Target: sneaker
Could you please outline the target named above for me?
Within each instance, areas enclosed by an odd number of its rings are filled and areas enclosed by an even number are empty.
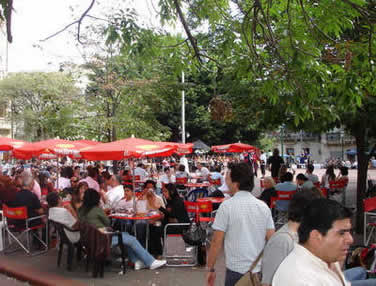
[[[145,268],[145,265],[142,261],[138,260],[134,263],[134,268],[137,272],[137,270],[141,270],[141,269]]]
[[[161,267],[165,265],[167,261],[165,260],[155,260],[150,266],[149,268],[152,270],[154,270]]]

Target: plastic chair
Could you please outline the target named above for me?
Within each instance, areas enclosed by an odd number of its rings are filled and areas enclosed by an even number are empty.
[[[185,253],[181,255],[177,254],[170,255],[168,247],[168,238],[176,237],[182,239],[182,233],[169,233],[169,229],[178,227],[182,228],[185,227],[189,227],[190,223],[168,223],[164,229],[164,237],[163,256],[167,261],[166,266],[181,267],[193,266],[197,265],[197,250],[198,250],[197,246],[191,247],[189,252],[185,250]],[[198,210],[197,203],[188,201],[184,201],[185,207],[189,216],[192,217],[192,221],[197,221]]]
[[[276,190],[277,196],[271,198],[270,207],[274,212],[274,218],[276,226],[279,225],[284,225],[288,220],[287,214],[288,216],[288,210],[286,209],[281,209],[277,204],[278,201],[290,201],[292,197],[296,192],[297,191],[280,191]]]
[[[176,187],[178,192],[182,197],[186,195],[187,189],[184,185],[188,183],[188,177],[179,177],[181,178],[176,178]]]
[[[196,202],[197,199],[200,198],[208,197],[208,190],[205,188],[199,188],[192,190],[187,194],[186,199],[187,200],[192,202]]]
[[[48,224],[42,222],[42,219],[46,219],[46,215],[42,215],[34,217],[28,217],[27,210],[27,206],[19,207],[9,207],[3,203],[4,230],[5,235],[4,244],[4,254],[11,253],[21,248],[29,255],[35,255],[44,253],[48,251],[48,244],[43,241],[35,232],[42,231],[45,227],[45,234],[46,240],[48,233]],[[42,250],[36,251],[32,251],[30,243],[30,236],[40,243],[42,247]],[[18,247],[11,249],[12,244],[16,244]],[[39,219],[41,222],[36,225],[32,222],[38,222]],[[23,241],[23,238],[26,238],[26,245]]]
[[[364,214],[364,237],[363,235],[364,241],[364,245],[368,245],[373,234],[374,234],[376,227],[376,197],[374,197],[367,199],[363,200]],[[366,220],[368,219],[372,219],[373,217],[373,220],[369,221]],[[367,229],[369,229],[369,233],[367,235]]]
[[[207,201],[203,202],[196,202],[197,206],[197,221],[200,222],[212,223],[214,221],[213,212],[213,205],[211,201]],[[202,214],[208,215],[210,216],[201,216]]]
[[[50,221],[54,226],[58,234],[60,243],[59,244],[59,248],[57,260],[57,266],[60,267],[62,254],[64,246],[65,244],[67,247],[67,270],[70,271],[72,270],[72,263],[74,255],[74,250],[77,249],[77,261],[81,261],[81,252],[82,248],[80,242],[74,243],[71,242],[67,236],[65,232],[65,230],[67,230],[71,232],[77,232],[81,231],[79,229],[75,230],[72,229],[60,223],[50,220]]]

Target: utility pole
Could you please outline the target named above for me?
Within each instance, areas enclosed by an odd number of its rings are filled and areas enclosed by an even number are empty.
[[[182,143],[184,144],[186,143],[185,128],[185,92],[184,88],[185,76],[184,71],[182,71]]]

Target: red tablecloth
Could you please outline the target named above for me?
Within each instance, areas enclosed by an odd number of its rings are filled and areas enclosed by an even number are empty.
[[[204,202],[211,201],[213,203],[221,203],[226,200],[227,200],[227,198],[213,197],[207,197],[203,198],[199,198],[195,201],[200,202]]]
[[[188,183],[183,185],[186,187],[189,188],[196,188],[209,187],[210,185],[210,183]]]

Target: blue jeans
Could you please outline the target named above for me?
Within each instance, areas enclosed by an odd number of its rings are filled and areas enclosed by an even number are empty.
[[[128,253],[129,259],[133,262],[137,262],[135,261],[140,260],[148,267],[156,260],[145,250],[134,236],[132,236],[126,232],[122,232],[122,234],[123,244],[128,247]],[[112,245],[117,245],[118,243],[118,237],[113,235],[112,240]]]
[[[226,268],[225,282],[225,286],[234,286],[241,278],[244,274],[239,273],[228,269]]]
[[[376,279],[367,279],[367,275],[366,270],[362,267],[353,267],[355,268],[351,268],[344,271],[345,278],[349,281],[350,281],[352,286],[367,286],[376,285]]]

